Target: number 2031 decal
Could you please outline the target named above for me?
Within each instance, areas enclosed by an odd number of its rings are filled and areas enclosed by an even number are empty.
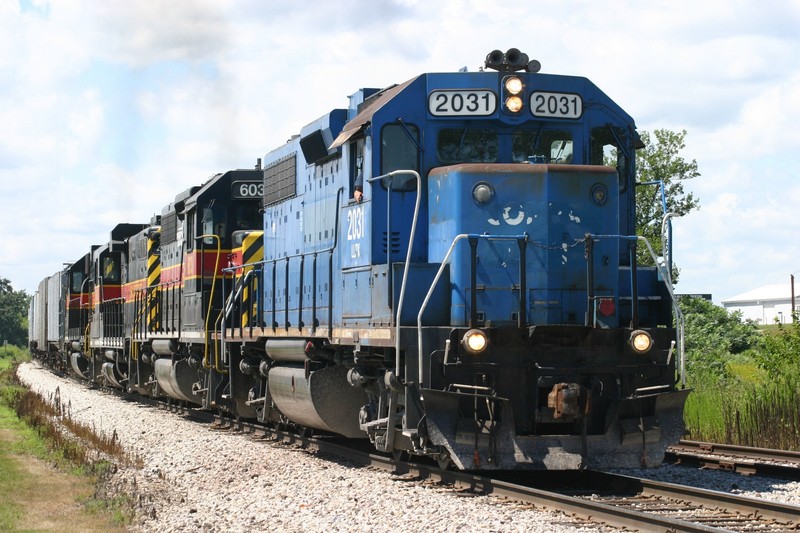
[[[429,112],[435,116],[485,116],[492,115],[497,109],[497,96],[491,90],[469,89],[467,90],[435,90],[430,93],[428,99]]]
[[[539,117],[574,119],[580,118],[582,114],[582,99],[579,95],[567,93],[543,92],[540,91],[531,93],[530,102],[531,111],[534,116]]]

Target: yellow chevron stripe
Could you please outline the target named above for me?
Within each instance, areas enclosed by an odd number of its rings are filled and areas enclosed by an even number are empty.
[[[258,262],[264,258],[263,231],[254,231],[247,234],[243,240],[242,247],[242,260],[243,264],[250,264]],[[257,298],[252,297],[258,292],[258,283],[254,279],[253,284],[245,287],[242,294],[241,323],[244,326],[251,326],[253,320],[257,315]],[[243,268],[243,274],[252,269],[252,265]]]
[[[160,291],[158,287],[160,280],[161,268],[160,247],[160,240],[155,239],[153,234],[148,240],[148,255],[147,259],[148,269],[148,285],[146,301],[147,315],[147,323],[146,327],[149,332],[154,332],[160,329],[161,314],[160,299]]]

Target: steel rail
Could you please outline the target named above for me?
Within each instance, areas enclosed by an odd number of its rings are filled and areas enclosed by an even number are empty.
[[[754,475],[771,476],[792,479],[800,479],[800,452],[785,450],[685,440],[681,440],[678,444],[668,448],[666,458],[676,464],[735,472],[745,475]]]
[[[772,461],[782,461],[795,463],[800,467],[800,452],[789,450],[783,450],[768,448],[714,443],[686,440],[681,440],[675,448],[690,448],[697,449],[703,452],[734,455],[755,459],[760,459]]]
[[[793,505],[706,489],[616,474],[602,473],[600,475],[607,478],[609,485],[620,482],[636,488],[641,494],[691,502],[692,504],[711,507],[719,507],[745,515],[755,517],[768,522],[789,523],[793,525],[792,529],[800,528],[800,507]]]

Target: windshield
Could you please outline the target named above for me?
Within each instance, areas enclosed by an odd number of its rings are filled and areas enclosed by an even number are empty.
[[[530,161],[536,163],[567,164],[571,163],[573,159],[573,145],[571,133],[566,131],[520,131],[514,132],[512,142],[512,156],[514,162],[521,162]]]
[[[466,126],[462,128],[444,128],[439,130],[437,140],[437,154],[439,161],[443,164],[468,163],[493,163],[498,161],[498,136],[497,131],[488,129],[471,129]]]

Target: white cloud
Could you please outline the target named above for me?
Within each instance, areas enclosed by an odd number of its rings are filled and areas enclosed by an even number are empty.
[[[347,96],[362,87],[382,87],[428,71],[453,71],[464,65],[475,71],[490,50],[517,47],[542,62],[544,72],[587,76],[636,118],[640,129],[688,129],[686,157],[697,159],[703,177],[686,183],[701,198],[701,210],[675,222],[676,261],[682,268],[680,292],[712,292],[721,299],[798,269],[797,223],[794,208],[800,197],[791,172],[798,167],[800,107],[800,4],[796,2],[636,2],[624,0],[601,4],[570,1],[549,5],[501,5],[473,0],[368,2],[355,0],[327,4],[309,0],[215,0],[138,2],[73,0],[35,1],[36,10],[24,12],[16,0],[0,0],[0,145],[0,219],[7,252],[0,260],[0,275],[29,290],[64,262],[77,259],[90,243],[102,241],[116,222],[145,222],[184,189],[228,168],[247,167],[325,111],[347,106]]]

